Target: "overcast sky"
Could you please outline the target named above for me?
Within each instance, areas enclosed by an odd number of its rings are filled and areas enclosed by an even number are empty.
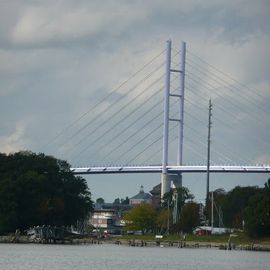
[[[133,164],[151,163],[156,164],[161,162],[160,144],[162,113],[162,104],[147,113],[162,97],[164,52],[166,40],[171,39],[173,43],[173,65],[177,66],[181,41],[187,42],[187,70],[186,83],[184,164],[205,164],[207,132],[207,108],[209,98],[213,100],[212,164],[270,164],[270,76],[270,2],[266,0],[239,0],[217,1],[203,0],[107,1],[85,0],[67,1],[0,0],[0,151],[7,153],[23,150],[46,153],[69,161],[73,166],[99,164],[123,164],[131,160]],[[93,198],[102,197],[108,202],[115,198],[136,195],[142,183],[147,191],[160,182],[160,175],[116,175],[112,176],[86,176]],[[212,175],[210,189],[222,187],[228,190],[237,185],[263,185],[270,175]],[[184,185],[189,187],[199,201],[205,197],[205,175],[184,175]],[[160,54],[150,65],[107,98],[102,104],[89,112],[91,108],[151,60]],[[125,128],[143,113],[143,120],[126,131]],[[170,148],[170,162],[175,163],[173,142]],[[157,133],[153,133],[145,142],[137,143],[155,128]],[[134,111],[127,123],[117,122]],[[109,119],[126,103],[126,107],[115,118]],[[153,70],[157,70],[150,78],[141,82],[143,78]],[[156,140],[158,144],[137,155]],[[120,98],[124,98],[109,111],[109,107]],[[175,130],[171,129],[171,140],[175,135]],[[111,151],[120,144],[121,150]],[[138,134],[125,142],[132,134]],[[99,127],[107,119],[106,125]],[[177,110],[172,107],[171,114]],[[109,143],[115,135],[115,140]]]

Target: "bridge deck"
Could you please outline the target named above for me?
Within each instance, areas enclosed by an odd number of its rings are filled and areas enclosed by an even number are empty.
[[[121,166],[99,167],[90,167],[74,168],[70,168],[74,175],[91,174],[106,174],[141,173],[162,173],[162,165],[155,165],[153,166]],[[270,165],[264,165],[262,166],[210,166],[210,172],[213,173],[270,173]],[[207,171],[207,166],[167,166],[168,173],[202,173]]]

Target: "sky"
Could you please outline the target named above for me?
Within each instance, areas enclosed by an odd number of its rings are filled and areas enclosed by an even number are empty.
[[[185,40],[187,47],[185,103],[184,164],[205,164],[206,158],[208,103],[210,97],[213,103],[213,119],[211,145],[211,164],[249,165],[270,163],[270,76],[270,2],[266,0],[202,1],[198,0],[142,1],[88,0],[67,1],[0,0],[0,151],[8,154],[22,150],[45,153],[66,160],[73,166],[133,164],[161,164],[162,102],[164,78],[165,45],[168,39],[173,40],[172,65],[178,68],[180,43]],[[160,175],[114,175],[110,176],[92,175],[85,177],[94,198],[102,197],[108,202],[138,193],[141,183],[147,192],[160,182]],[[270,176],[265,174],[239,175],[225,174],[211,174],[210,189],[223,188],[229,190],[238,185],[263,185]],[[183,175],[183,185],[188,187],[198,201],[202,201],[205,196],[205,174]],[[171,124],[170,163],[175,164],[175,144],[176,128]],[[177,78],[172,77],[172,91],[177,90]],[[172,102],[170,115],[177,114],[177,106]]]

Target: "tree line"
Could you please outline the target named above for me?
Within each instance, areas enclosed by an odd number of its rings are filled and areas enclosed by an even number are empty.
[[[66,161],[60,160],[50,156],[25,151],[7,155],[0,153],[0,234],[15,231],[17,228],[23,230],[33,226],[42,225],[60,226],[64,225],[66,226],[75,224],[77,220],[85,219],[93,209],[93,204],[91,198],[91,194],[84,178],[74,176],[70,170],[70,166]]]
[[[245,231],[251,236],[257,237],[270,236],[270,177],[261,189],[256,186],[252,186],[242,187],[238,186],[226,193],[223,189],[218,189],[213,192],[213,196],[215,205],[215,210],[216,214],[214,217],[214,224],[217,226],[221,217],[225,227],[232,228],[241,229]],[[208,209],[211,207],[209,202]]]
[[[126,224],[126,230],[135,231],[140,231],[143,233],[151,232],[154,233],[162,234],[170,232],[171,233],[176,233],[182,231],[187,232],[191,232],[193,228],[200,224],[199,205],[193,201],[194,197],[190,192],[188,188],[184,187],[172,190],[165,194],[160,208],[154,208],[151,204],[143,203],[138,205],[127,213],[124,217]],[[179,195],[177,199],[177,209],[182,210],[175,214],[180,216],[177,219],[178,222],[173,222],[174,216],[173,210],[175,202],[175,198],[174,197],[176,193]]]
[[[70,170],[70,165],[65,161],[49,156],[26,151],[7,155],[0,153],[0,234],[14,232],[17,228],[22,230],[39,225],[66,226],[74,224],[79,220],[86,219],[93,210],[93,204],[90,191],[85,180],[81,177],[75,177]],[[261,189],[255,186],[249,187],[236,187],[228,192],[222,189],[218,189],[213,192],[214,216],[214,225],[245,230],[250,235],[256,237],[270,236],[270,178]],[[193,228],[202,224],[201,205],[193,201],[194,197],[186,187],[176,190],[172,190],[164,196],[161,207],[157,209],[148,204],[141,204],[125,214],[126,230],[139,230],[143,232],[165,232],[169,230],[171,233],[192,232]],[[128,204],[129,198],[124,199],[117,198],[114,202],[116,206],[120,204]],[[208,213],[210,213],[211,199],[206,207]],[[177,203],[178,213],[173,212],[175,203]],[[101,197],[99,202],[105,202]]]
[[[259,237],[270,236],[270,178],[262,189],[256,186],[242,187],[238,186],[227,192],[223,189],[218,189],[213,192],[214,222],[214,226],[238,229],[243,230],[249,235],[253,237]],[[170,233],[178,233],[180,232],[191,233],[194,228],[200,225],[207,225],[202,210],[202,205],[193,201],[194,197],[187,188],[184,187],[177,190],[172,190],[168,193],[164,195],[164,199],[160,208],[156,209],[148,204],[140,204],[126,214],[124,218],[126,222],[126,229],[136,231],[162,233],[170,231]],[[178,194],[177,202],[179,211],[177,221],[173,223],[173,200],[174,194]],[[211,208],[212,202],[210,198],[206,207],[205,211],[211,214]],[[210,224],[211,216],[209,216],[208,224]]]

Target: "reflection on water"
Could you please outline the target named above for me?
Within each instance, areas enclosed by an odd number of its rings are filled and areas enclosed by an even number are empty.
[[[210,249],[186,249],[170,248],[148,247],[136,247],[109,245],[50,245],[28,244],[0,244],[0,269],[7,270],[25,269],[59,270],[63,269],[67,270],[80,269],[107,270],[105,269],[130,270],[140,270],[144,269],[151,270],[178,269],[189,270],[204,269],[211,270],[224,269],[237,270],[241,269],[264,270],[269,269],[270,261],[270,253],[264,252],[238,251],[229,251]]]

